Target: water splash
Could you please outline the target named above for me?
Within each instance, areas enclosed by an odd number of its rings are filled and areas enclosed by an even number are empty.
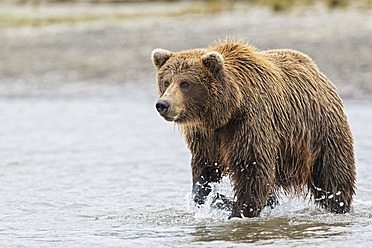
[[[185,197],[187,204],[187,210],[193,214],[196,219],[208,219],[223,220],[227,220],[231,213],[231,206],[224,206],[224,202],[221,198],[221,194],[226,200],[232,201],[234,197],[233,189],[229,178],[224,176],[219,183],[210,183],[211,191],[205,200],[205,203],[201,205],[197,205],[194,201],[192,197],[192,193],[190,191]]]
[[[316,206],[312,201],[309,196],[306,198],[282,195],[278,195],[279,199],[279,205],[273,209],[269,207],[264,208],[260,216],[262,218],[285,218],[297,220],[300,219],[319,222],[325,219],[329,221],[335,221],[337,222],[350,219],[350,215],[354,215],[361,211],[358,210],[346,215],[337,215],[330,213],[323,209]],[[234,194],[233,187],[229,178],[224,176],[220,183],[211,183],[211,192],[207,197],[204,204],[198,205],[194,202],[191,191],[185,195],[187,212],[194,216],[194,218],[199,220],[206,219],[210,219],[222,221],[227,220],[231,214],[231,207],[222,207],[224,203],[220,196],[222,195],[232,202],[234,199]],[[365,209],[365,205],[370,206],[371,204],[355,199],[354,207]]]

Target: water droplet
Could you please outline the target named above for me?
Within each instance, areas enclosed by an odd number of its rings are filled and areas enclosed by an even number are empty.
[[[341,195],[341,191],[338,191],[336,194],[337,196],[340,195]]]
[[[345,205],[343,204],[345,203],[341,202],[339,204],[341,207]]]
[[[256,165],[257,163],[256,162],[252,162],[252,165]]]
[[[332,199],[334,197],[332,193],[331,195],[328,196],[328,199]]]
[[[315,186],[313,187],[318,191],[322,191],[322,188],[319,188]]]

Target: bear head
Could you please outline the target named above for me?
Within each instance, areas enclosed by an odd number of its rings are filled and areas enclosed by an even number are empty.
[[[204,124],[209,121],[213,120],[214,122],[223,118],[212,116],[219,113],[215,106],[224,101],[225,97],[222,93],[225,89],[221,89],[223,80],[224,62],[223,56],[216,51],[210,51],[203,49],[192,50],[175,53],[162,49],[155,49],[152,54],[152,60],[154,64],[158,69],[157,79],[159,95],[159,99],[156,105],[158,112],[168,121],[173,121],[179,124]],[[221,110],[227,110],[222,105]]]

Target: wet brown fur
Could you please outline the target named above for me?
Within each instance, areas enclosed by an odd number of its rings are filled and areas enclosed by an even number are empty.
[[[167,99],[172,103],[168,115],[179,115],[174,120],[180,127],[192,155],[191,165],[194,185],[201,180],[207,182],[218,182],[223,174],[228,173],[233,181],[236,198],[234,202],[232,216],[239,217],[243,216],[250,217],[259,215],[272,191],[282,190],[300,195],[309,192],[316,204],[336,213],[349,212],[355,190],[355,167],[352,135],[343,108],[343,104],[338,95],[335,87],[308,56],[294,50],[276,50],[260,51],[241,41],[214,42],[209,48],[172,53],[161,62],[153,62],[159,67],[158,80],[160,99]],[[207,53],[216,50],[224,60],[218,66],[218,57]],[[169,96],[171,87],[178,95],[178,101]],[[185,79],[190,83],[189,87],[184,89],[179,86]],[[166,80],[170,86],[163,87]]]

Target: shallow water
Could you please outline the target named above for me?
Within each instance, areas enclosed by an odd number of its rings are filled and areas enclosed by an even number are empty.
[[[133,92],[125,86],[106,95],[104,86],[89,97],[71,97],[44,95],[29,97],[0,97],[0,247],[218,247],[243,247],[257,245],[272,247],[367,247],[372,241],[372,172],[370,168],[372,157],[372,102],[346,102],[346,109],[356,141],[358,188],[353,211],[344,215],[330,214],[298,199],[282,198],[280,206],[272,210],[265,209],[260,218],[227,220],[228,213],[205,206],[197,209],[189,200],[191,186],[190,155],[176,127],[160,118],[154,109],[155,95],[149,89],[147,93],[132,95],[126,92]],[[231,191],[226,178],[221,185],[217,185],[218,190]]]

